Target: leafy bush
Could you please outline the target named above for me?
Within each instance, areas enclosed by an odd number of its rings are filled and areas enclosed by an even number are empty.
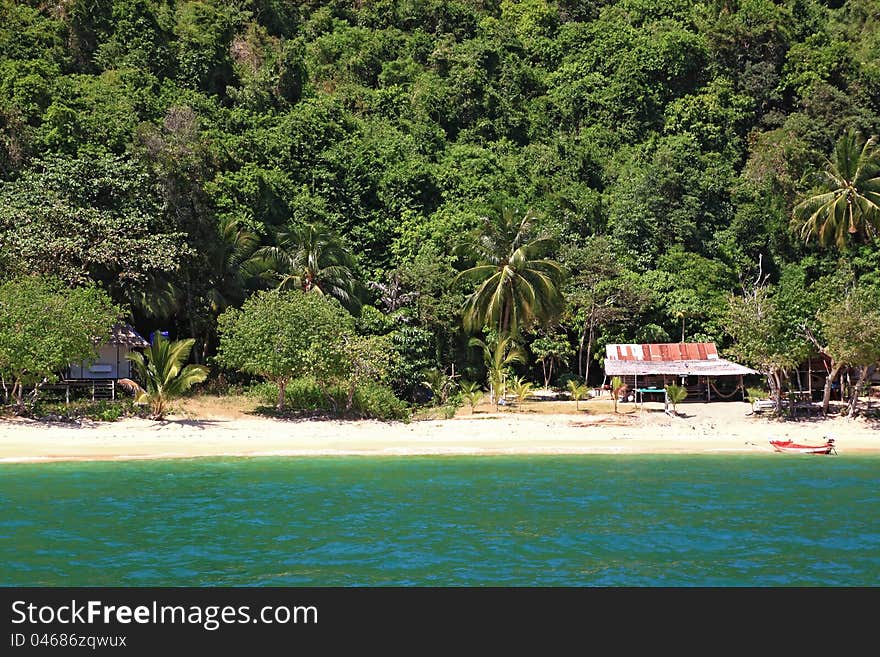
[[[397,397],[391,388],[375,383],[365,383],[356,390],[351,411],[358,417],[385,420],[408,420],[410,416],[409,406]],[[347,393],[344,388],[337,386],[327,390],[333,399],[331,401],[312,378],[299,378],[289,382],[285,391],[285,406],[293,411],[304,412],[321,412],[331,414],[340,414],[339,409],[343,408]],[[278,398],[278,386],[270,382],[262,382],[251,386],[246,392],[247,396],[258,399],[262,403],[269,407],[275,406]]]
[[[115,404],[106,406],[102,404],[102,407],[96,409],[87,416],[93,419],[109,422],[117,421],[123,414],[123,410],[120,405]]]
[[[758,400],[765,399],[769,398],[769,393],[762,388],[748,387],[746,389],[746,395],[749,400],[753,402]]]
[[[409,405],[397,397],[391,388],[382,385],[370,383],[362,386],[355,392],[354,409],[363,417],[385,420],[398,420],[409,421],[411,414]]]
[[[145,415],[142,409],[136,407],[131,399],[121,399],[117,400],[76,400],[66,404],[62,402],[38,402],[32,412],[33,417],[42,419],[62,421],[74,421],[82,419],[88,419],[103,422],[112,422],[124,417],[136,417]]]
[[[269,404],[274,402],[274,400],[269,398],[274,394],[276,400],[278,388],[276,384],[270,382],[262,381],[261,382],[255,383],[246,388],[244,393],[246,397],[252,398],[257,400],[261,403]]]
[[[569,382],[573,381],[577,384],[584,384],[584,380],[583,377],[573,373],[566,372],[554,377],[554,387],[561,390],[569,390]]]
[[[313,379],[309,378],[301,378],[290,381],[285,390],[285,405],[296,411],[323,411],[332,406],[328,401],[326,396]],[[255,398],[267,406],[272,406],[276,404],[278,397],[278,385],[272,382],[260,382],[252,385],[247,391],[247,396]]]
[[[316,375],[328,382],[338,377],[353,364],[346,359],[351,351],[348,341],[354,337],[354,318],[330,295],[308,294],[298,290],[285,291],[259,292],[249,297],[240,309],[229,307],[218,318],[218,333],[220,342],[215,360],[219,365],[244,373],[264,377],[283,388],[296,379]],[[287,398],[286,394],[280,399],[276,399],[277,410],[282,411]]]

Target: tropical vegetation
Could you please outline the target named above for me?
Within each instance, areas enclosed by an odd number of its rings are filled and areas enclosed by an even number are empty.
[[[682,402],[688,397],[688,391],[686,387],[676,384],[668,384],[665,389],[668,401],[672,406],[673,414],[677,414],[677,404]]]
[[[462,381],[460,384],[460,388],[463,400],[469,405],[471,414],[473,414],[477,405],[482,401],[484,394],[478,383],[469,381]]]
[[[574,398],[576,410],[579,410],[579,401],[588,394],[588,388],[583,384],[576,380],[570,379],[567,383],[567,388],[572,400]],[[615,405],[615,413],[616,411],[616,403]]]
[[[470,346],[480,348],[482,352],[490,399],[497,409],[499,404],[504,401],[508,390],[508,381],[513,376],[512,367],[516,364],[524,364],[526,360],[526,353],[511,336],[492,334],[487,342],[474,336],[469,342]]]
[[[109,339],[112,328],[122,314],[104,291],[91,284],[69,289],[57,280],[33,276],[22,276],[0,283],[0,380],[4,402],[14,404],[17,413],[24,412],[26,406],[34,404],[42,387],[57,380],[59,374],[72,363],[90,361],[96,357],[98,347]]]
[[[159,420],[163,420],[170,401],[186,392],[194,385],[203,381],[207,378],[209,371],[205,365],[184,364],[188,358],[194,342],[192,338],[188,339],[169,341],[160,333],[155,336],[152,344],[141,352],[136,351],[129,354],[128,358],[134,366],[140,383],[132,381],[128,384],[133,390],[135,404],[148,404],[151,409],[151,418]]]
[[[100,294],[144,335],[166,330],[173,339],[193,339],[187,360],[212,369],[206,384],[272,386],[282,410],[293,381],[305,400],[315,387],[329,412],[353,412],[372,385],[405,405],[428,403],[427,371],[485,383],[494,403],[514,376],[562,388],[570,378],[599,386],[606,344],[621,342],[707,341],[763,373],[776,400],[796,384],[793,364],[822,353],[844,372],[848,407],[878,366],[872,349],[858,343],[862,323],[843,308],[874,309],[880,290],[877,136],[880,132],[880,28],[874,0],[450,0],[302,0],[71,0],[64,2],[0,0],[0,285],[36,275],[66,294]],[[70,356],[89,355],[79,344],[26,367],[8,364],[21,347],[3,347],[1,369],[8,385],[40,386]],[[305,322],[295,328],[271,317],[267,306],[278,303],[278,313]],[[314,318],[291,308],[298,303],[316,311]]]
[[[821,244],[832,244],[844,249],[850,239],[870,240],[880,232],[880,152],[876,137],[866,139],[850,128],[838,141],[835,147],[833,160],[828,160],[823,171],[824,179],[821,186],[798,203],[794,209],[795,220],[802,221],[801,232],[806,238],[815,237]]]

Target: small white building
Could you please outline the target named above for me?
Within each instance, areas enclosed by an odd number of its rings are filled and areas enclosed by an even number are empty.
[[[74,381],[118,379],[123,378],[132,378],[132,364],[126,357],[134,350],[149,347],[150,343],[131,326],[127,324],[119,324],[113,327],[109,342],[99,348],[97,360],[91,363],[85,362],[69,365],[65,379]]]

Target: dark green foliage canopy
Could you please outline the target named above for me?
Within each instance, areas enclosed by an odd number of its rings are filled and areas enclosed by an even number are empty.
[[[462,313],[476,331],[488,323],[505,330],[558,319],[577,356],[568,367],[586,370],[582,361],[610,341],[680,339],[711,339],[725,349],[733,340],[723,326],[727,295],[742,296],[743,281],[754,280],[758,259],[772,286],[791,263],[804,263],[804,286],[835,270],[839,256],[857,262],[862,276],[876,275],[876,218],[864,213],[851,219],[860,238],[844,253],[829,245],[850,234],[838,200],[792,226],[794,205],[835,191],[814,186],[823,171],[853,183],[834,145],[852,129],[866,140],[880,132],[880,30],[874,0],[607,1],[539,0],[307,0],[119,0],[51,2],[0,0],[0,277],[41,272],[73,285],[101,283],[115,302],[131,306],[136,323],[164,326],[193,339],[195,360],[203,363],[217,351],[217,317],[265,286],[245,264],[258,252],[266,255],[289,230],[312,225],[338,237],[346,255],[321,264],[338,296],[354,311],[363,303],[386,311],[375,283],[398,271],[406,301],[393,310],[392,344],[431,368],[458,363],[473,381],[485,375],[462,330]],[[530,239],[546,238],[522,260],[542,263],[598,263],[609,277],[570,270],[564,288],[548,264],[527,268],[516,304],[483,302],[458,274],[491,258],[467,259],[452,248],[474,230],[491,237],[482,222],[499,205],[535,212]],[[411,370],[394,375],[404,389],[420,376]],[[828,240],[804,240],[801,228]],[[294,262],[299,247],[284,246]],[[291,266],[281,276],[301,277]]]
[[[99,347],[109,339],[112,327],[122,316],[121,310],[113,304],[106,292],[91,284],[70,289],[56,279],[39,276],[19,276],[0,284],[0,375],[4,383],[4,394],[9,392],[8,387],[21,405],[23,386],[38,387],[43,383],[55,381],[68,365],[75,362],[93,362],[97,355]]]

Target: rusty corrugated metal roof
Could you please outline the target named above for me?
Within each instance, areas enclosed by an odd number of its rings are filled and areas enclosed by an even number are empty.
[[[606,346],[605,370],[607,375],[690,375],[713,376],[756,374],[756,370],[719,358],[715,343],[653,343],[651,344],[610,344]]]
[[[718,359],[717,349],[714,343],[651,343],[647,344],[610,344],[606,346],[606,359],[630,361],[650,361],[713,360]]]

